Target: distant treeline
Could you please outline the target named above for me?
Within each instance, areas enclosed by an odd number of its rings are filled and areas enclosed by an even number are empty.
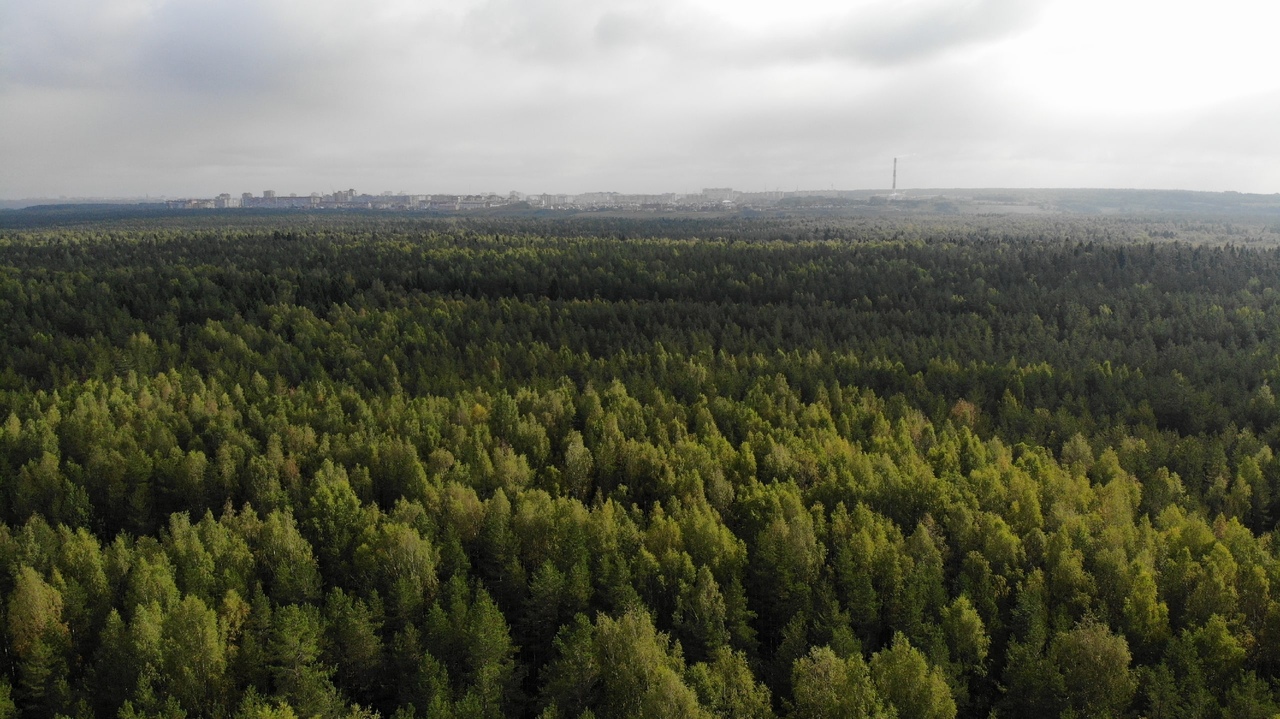
[[[891,218],[897,221],[948,222],[960,216],[988,215],[998,218],[1011,212],[1027,212],[1042,218],[1067,218],[1073,224],[1088,218],[1112,222],[1121,217],[1138,222],[1174,222],[1196,224],[1204,221],[1272,224],[1271,232],[1280,232],[1280,194],[1110,189],[950,189],[910,189],[890,194],[886,191],[816,191],[743,194],[742,205],[719,206],[714,202],[686,206],[658,202],[637,204],[637,196],[619,196],[619,205],[607,207],[609,193],[599,193],[585,205],[544,207],[526,202],[507,202],[487,208],[449,209],[438,204],[416,205],[406,196],[365,199],[408,204],[400,209],[364,209],[347,206],[287,209],[264,207],[239,207],[219,209],[174,209],[161,202],[145,203],[78,202],[24,206],[21,201],[0,201],[0,228],[25,229],[130,220],[152,222],[168,219],[225,226],[267,222],[349,222],[441,218],[462,223],[492,223],[508,231],[534,232],[532,221],[542,221],[556,235],[571,227],[614,223],[630,226],[632,231],[667,223],[710,227],[732,225],[739,231],[753,232],[748,226],[765,217],[788,224],[816,221],[829,226],[853,219]],[[280,202],[302,202],[308,198],[289,198]]]

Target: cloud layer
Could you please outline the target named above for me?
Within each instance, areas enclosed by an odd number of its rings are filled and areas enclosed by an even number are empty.
[[[367,4],[326,0],[0,0],[0,197],[53,195],[213,194],[267,189],[298,193],[354,186],[368,191],[679,191],[719,184],[751,189],[885,186],[892,156],[906,156],[899,177],[905,186],[1127,186],[1280,191],[1280,81],[1272,77],[1277,53],[1262,32],[1274,18],[1245,0],[1222,0],[1208,17],[1197,6],[1122,0],[931,0],[773,3],[700,0],[376,0]]]

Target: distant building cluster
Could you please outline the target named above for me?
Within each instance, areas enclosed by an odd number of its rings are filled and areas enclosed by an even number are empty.
[[[420,210],[432,209],[447,210],[470,209],[499,206],[520,200],[514,192],[509,196],[488,195],[480,196],[397,194],[389,192],[375,195],[357,193],[354,188],[325,195],[318,193],[302,196],[294,194],[280,195],[271,190],[263,191],[261,197],[247,191],[237,198],[225,193],[211,199],[184,199],[166,201],[166,207],[180,209],[264,208],[269,209],[369,209]]]
[[[819,208],[925,199],[920,196],[908,197],[902,193],[876,194],[872,191],[805,191],[743,192],[728,188],[705,188],[698,193],[628,194],[612,192],[593,192],[578,194],[526,194],[513,191],[505,195],[489,193],[475,195],[382,193],[377,195],[358,193],[354,188],[323,195],[318,193],[302,196],[292,194],[285,196],[267,189],[259,196],[246,192],[237,198],[225,193],[210,199],[183,199],[166,201],[168,208],[184,209],[264,208],[269,209],[361,209],[452,212],[496,208],[601,211],[611,210],[644,212],[705,211],[746,208],[762,209],[783,206]]]
[[[807,195],[807,193],[767,192],[742,192],[727,188],[706,188],[698,193],[628,194],[612,192],[594,192],[578,194],[526,194],[514,191],[504,195],[493,193],[474,195],[432,194],[398,194],[386,192],[377,195],[363,194],[351,189],[324,195],[318,193],[302,196],[291,194],[286,196],[267,189],[259,197],[247,191],[238,197],[225,193],[210,199],[180,199],[167,201],[165,206],[175,209],[265,208],[272,209],[359,209],[465,211],[517,205],[534,209],[621,210],[713,210],[734,207],[765,207],[775,205],[787,197]]]

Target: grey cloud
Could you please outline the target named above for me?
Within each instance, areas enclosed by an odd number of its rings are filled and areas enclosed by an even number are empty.
[[[504,51],[526,60],[553,65],[578,63],[617,51],[644,51],[650,59],[664,59],[676,64],[715,67],[822,61],[837,58],[873,66],[895,65],[936,57],[949,51],[1007,37],[1032,25],[1048,0],[935,0],[923,3],[886,2],[810,22],[807,26],[762,34],[734,29],[731,10],[714,16],[691,6],[665,0],[641,3],[630,0],[487,0],[467,13],[466,25],[470,36],[484,46]]]
[[[362,44],[366,55],[376,55],[382,48],[370,35],[386,29],[367,26],[368,11],[351,4],[312,3],[305,5],[269,0],[0,0],[0,53],[0,77],[7,83],[32,87],[112,89],[123,92],[131,91],[215,95],[225,98],[307,87],[317,77],[341,78]],[[329,32],[317,32],[317,17],[327,17],[334,26]]]
[[[758,182],[766,183],[771,175],[800,187],[879,187],[889,185],[889,166],[893,156],[912,157],[903,167],[902,178],[917,188],[943,181],[940,169],[963,157],[978,172],[987,172],[983,166],[1001,159],[996,148],[1008,144],[1008,137],[1022,125],[1034,122],[1034,118],[1005,102],[979,79],[959,71],[945,70],[919,75],[867,92],[838,93],[800,103],[760,107],[751,112],[728,113],[703,127],[700,152],[720,156],[726,167],[750,167]],[[967,184],[981,181],[977,173],[971,178]]]
[[[1216,152],[1228,152],[1260,164],[1274,165],[1276,156],[1280,154],[1280,135],[1275,131],[1280,125],[1280,90],[1274,90],[1263,94],[1228,102],[1188,123],[1174,137],[1188,146],[1201,146],[1207,144]]]
[[[842,56],[877,65],[890,65],[929,58],[957,48],[999,39],[1032,24],[1044,0],[967,0],[959,2],[939,2],[924,6],[909,6],[901,10],[891,4],[880,7],[875,12],[850,14],[831,28],[792,46],[792,51],[799,56],[829,55]]]
[[[759,41],[726,33],[726,19],[732,12],[715,15],[675,0],[486,0],[467,14],[466,23],[470,36],[483,46],[509,52],[521,59],[554,66],[565,66],[614,60],[627,53],[639,53],[649,62],[658,61],[684,66],[715,66],[735,62],[759,52]]]
[[[114,75],[130,67],[135,47],[128,40],[137,23],[136,13],[114,12],[110,3],[98,3],[93,0],[67,0],[63,2],[25,2],[21,0],[0,0],[0,75],[7,84],[61,87],[80,87],[99,86],[110,81]]]
[[[601,14],[593,27],[594,40],[599,48],[606,49],[621,49],[641,47],[657,48],[669,53],[683,52],[688,49],[687,43],[688,29],[665,12],[661,5],[643,8],[615,8]]]
[[[189,0],[166,3],[150,18],[143,37],[136,69],[139,75],[167,90],[189,92],[234,93],[253,92],[277,86],[284,79],[300,72],[309,60],[270,4],[243,0]]]
[[[592,49],[594,28],[602,11],[600,4],[584,0],[487,0],[465,13],[463,24],[468,37],[480,46],[505,51],[522,58],[543,62],[562,62],[575,61]]]

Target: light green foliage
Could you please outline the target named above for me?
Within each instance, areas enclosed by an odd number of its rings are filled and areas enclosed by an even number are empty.
[[[583,618],[566,628],[556,640],[559,656],[548,667],[543,699],[544,704],[553,708],[553,716],[574,717],[588,710],[599,716],[631,717],[639,719],[679,716],[695,719],[711,716],[699,703],[697,695],[684,681],[684,662],[678,651],[674,651],[667,636],[655,630],[647,613],[633,610],[616,619],[601,614],[593,624]]]
[[[1124,615],[1128,635],[1147,651],[1156,651],[1169,636],[1169,609],[1166,603],[1160,600],[1157,593],[1158,589],[1152,570],[1144,566],[1139,566],[1128,595],[1124,601]]]
[[[312,480],[311,491],[303,527],[315,548],[319,551],[319,562],[327,575],[350,576],[356,571],[350,566],[355,549],[372,524],[370,513],[362,505],[351,486],[345,469],[327,460]]]
[[[1127,708],[1136,688],[1136,683],[1130,671],[1131,656],[1125,639],[1110,632],[1106,626],[1092,621],[1087,621],[1070,631],[1059,634],[1054,638],[1049,654],[1062,676],[1067,706],[1079,716],[1098,717],[1120,716]]]
[[[771,695],[768,688],[756,680],[743,654],[724,647],[717,648],[708,662],[693,664],[687,671],[687,682],[697,694],[701,703],[714,716],[726,719],[768,719],[774,716],[771,706]]]
[[[292,513],[273,511],[268,515],[258,531],[255,553],[260,564],[265,566],[269,577],[269,594],[276,602],[285,603],[307,601],[317,597],[320,589],[320,579],[317,565],[311,546],[300,533]]]
[[[50,715],[67,702],[65,651],[70,640],[68,628],[62,619],[63,605],[61,594],[30,567],[22,566],[17,571],[13,590],[7,601],[7,627],[10,644],[16,656],[18,708],[39,715]]]
[[[235,715],[236,719],[297,719],[297,715],[291,706],[284,702],[272,703],[255,694],[249,694],[244,700]]]
[[[16,715],[17,709],[12,697],[12,691],[9,683],[7,679],[0,679],[0,719],[13,719]]]
[[[990,646],[990,640],[983,622],[966,595],[960,595],[942,612],[942,625],[951,659],[962,667],[981,674],[985,673],[988,654]]]
[[[591,452],[584,444],[582,435],[576,431],[572,431],[565,441],[564,470],[562,476],[566,495],[577,497],[584,500],[588,498],[592,489],[594,462]]]
[[[161,671],[166,692],[172,695],[190,716],[204,715],[221,702],[226,668],[226,649],[219,629],[216,613],[197,596],[189,595],[172,609],[164,619],[161,637]]]
[[[843,659],[828,647],[815,647],[808,655],[797,660],[792,671],[792,719],[824,719],[838,716],[853,719],[887,719],[894,716],[892,709],[885,704],[872,681],[866,664],[858,654]]]
[[[895,710],[899,719],[955,719],[957,708],[943,674],[938,667],[930,667],[924,655],[910,644],[909,640],[902,634],[895,634],[892,645],[875,654],[870,661],[871,675],[874,685],[887,704]]]

